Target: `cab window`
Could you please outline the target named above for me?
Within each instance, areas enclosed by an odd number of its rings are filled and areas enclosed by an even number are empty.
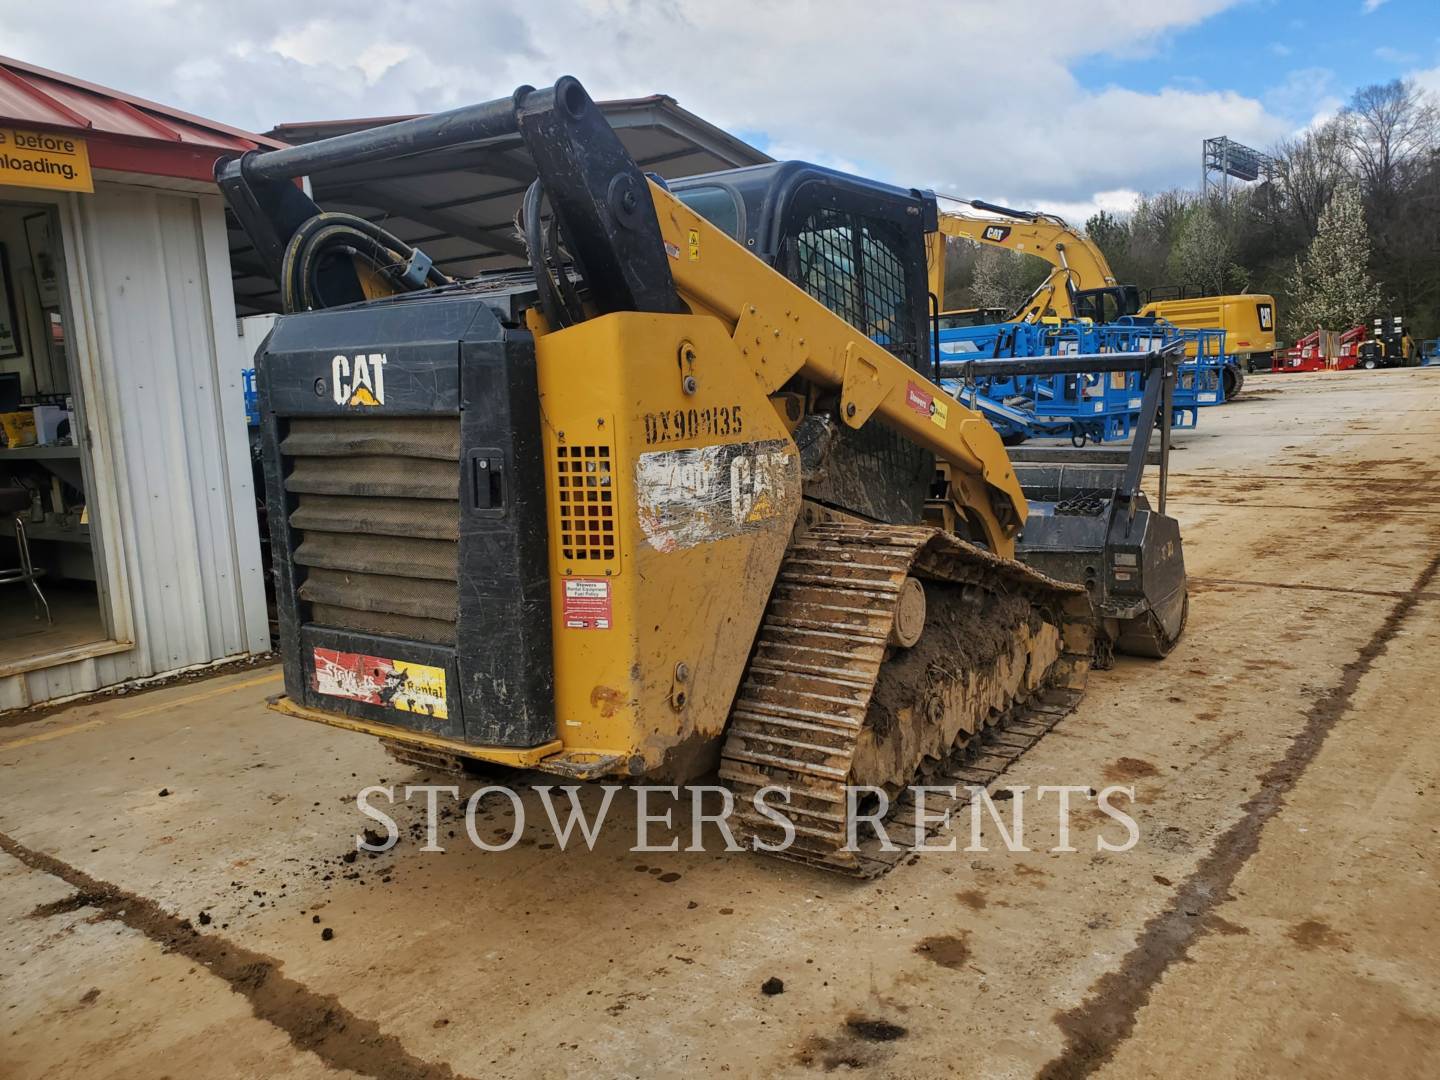
[[[674,193],[679,200],[725,232],[733,239],[740,240],[740,212],[735,196],[729,189],[716,185],[708,185],[681,190]]]

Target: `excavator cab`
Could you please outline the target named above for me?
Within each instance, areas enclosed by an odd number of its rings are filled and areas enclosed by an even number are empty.
[[[1138,287],[1131,285],[1119,285],[1108,287],[1077,290],[1072,293],[1072,305],[1076,318],[1091,319],[1095,324],[1111,324],[1123,317],[1138,315],[1142,305]]]

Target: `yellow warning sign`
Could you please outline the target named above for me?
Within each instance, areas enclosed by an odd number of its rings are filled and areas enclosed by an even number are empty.
[[[93,182],[86,141],[64,133],[30,131],[0,127],[0,184],[70,191],[93,192]]]
[[[932,400],[931,422],[941,428],[946,428],[948,421],[948,405],[938,398]]]
[[[448,719],[446,683],[446,677],[444,668],[396,660],[393,664],[395,671],[405,678],[390,701],[391,707],[401,711],[426,714],[442,719]]]

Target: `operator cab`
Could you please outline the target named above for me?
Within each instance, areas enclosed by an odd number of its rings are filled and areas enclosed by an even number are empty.
[[[780,162],[687,178],[668,185],[673,194],[821,303],[915,370],[931,375],[937,353],[932,338],[924,237],[938,228],[938,211],[933,193],[895,187],[802,162]],[[837,422],[839,391],[805,388],[798,379],[787,385],[787,393],[808,398],[802,410],[809,414],[794,432],[803,460],[828,463],[806,475],[807,500],[880,522],[909,523],[921,520],[935,477],[934,456],[878,419],[857,430]]]
[[[1090,318],[1095,324],[1114,323],[1120,318],[1139,314],[1142,305],[1138,288],[1132,284],[1075,291],[1072,295],[1072,305],[1076,318]]]
[[[938,228],[938,211],[933,193],[895,187],[802,162],[780,162],[686,178],[668,185],[674,195],[836,313],[917,370],[930,371],[928,288],[926,277],[925,233]]]

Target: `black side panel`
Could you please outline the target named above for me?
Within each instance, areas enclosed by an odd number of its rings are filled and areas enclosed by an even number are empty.
[[[533,343],[528,334],[511,332],[501,341],[468,342],[462,350],[462,462],[460,591],[457,636],[468,742],[492,745],[529,747],[554,739],[553,674],[544,467]]]
[[[283,316],[258,357],[266,484],[287,694],[307,706],[480,744],[530,746],[554,738],[543,461],[533,347],[529,334],[504,328],[482,298],[452,294]]]

